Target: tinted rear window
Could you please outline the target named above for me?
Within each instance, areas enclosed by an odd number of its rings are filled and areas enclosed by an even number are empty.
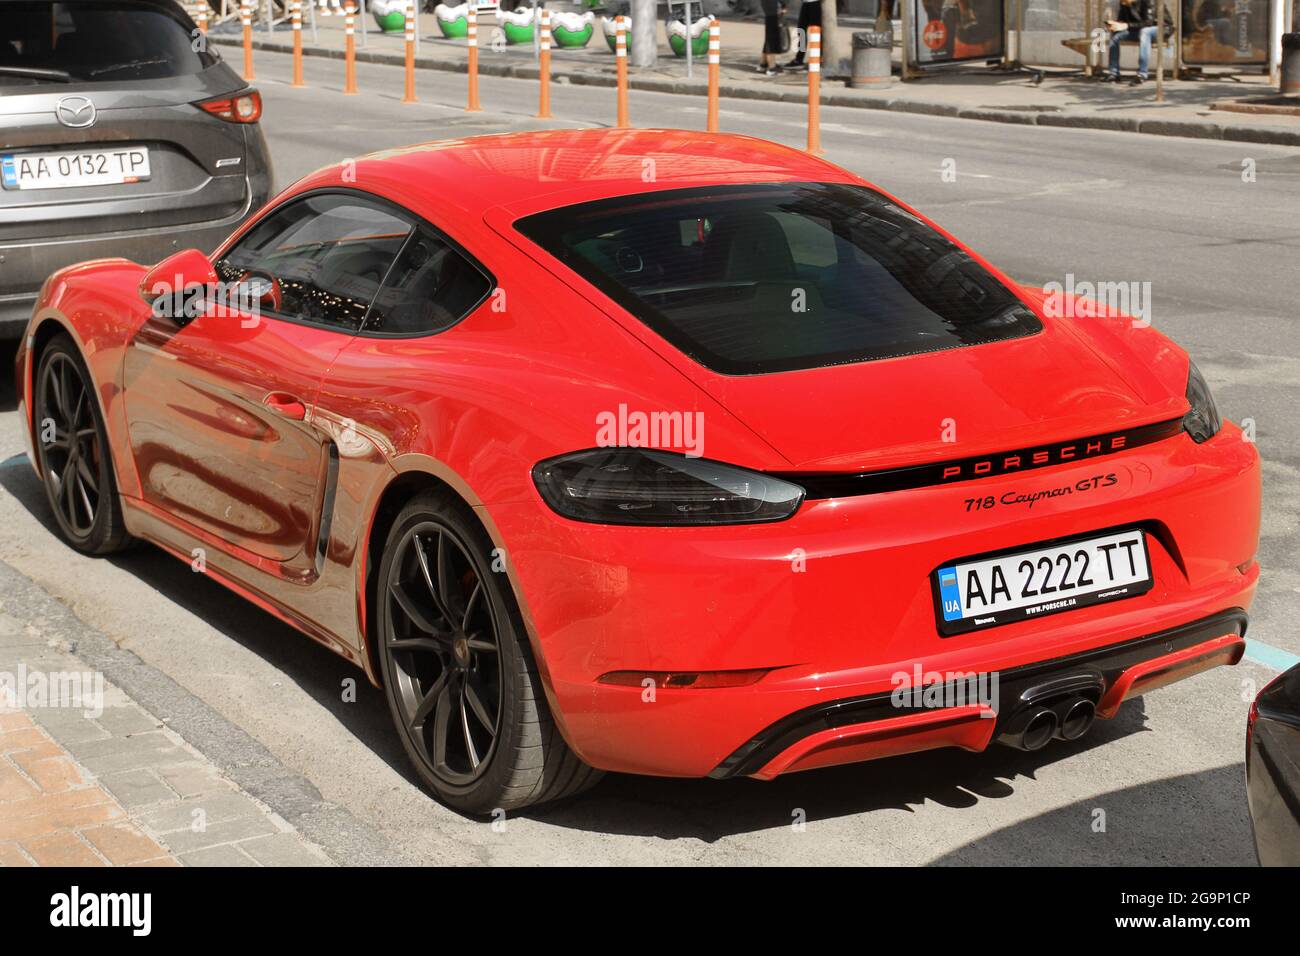
[[[164,78],[197,73],[217,62],[207,51],[196,51],[188,25],[169,12],[137,0],[104,0],[100,2],[40,2],[33,0],[9,0],[0,5],[0,86],[74,82],[78,84]]]
[[[729,374],[753,374],[865,361],[972,345],[1035,334],[1042,325],[1008,288],[948,239],[875,191],[855,185],[800,183],[771,185],[714,187],[645,194],[560,208],[520,220],[515,227],[694,359],[714,370]]]

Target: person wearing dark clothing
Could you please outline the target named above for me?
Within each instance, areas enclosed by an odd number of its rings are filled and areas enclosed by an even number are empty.
[[[777,56],[788,49],[787,38],[782,36],[785,29],[782,18],[787,6],[781,0],[761,0],[765,23],[764,43],[759,70],[769,76],[782,72],[782,68],[777,62]]]
[[[822,0],[803,0],[800,7],[797,23],[802,41],[797,50],[793,59],[787,64],[787,68],[795,69],[802,68],[805,64],[807,41],[809,27],[814,26],[820,28],[822,24]]]
[[[1139,85],[1147,80],[1150,57],[1157,30],[1155,5],[1154,0],[1121,0],[1117,18],[1108,24],[1111,30],[1109,45],[1109,70],[1105,81],[1118,82],[1120,78],[1120,45],[1125,40],[1137,40],[1139,44],[1139,67],[1132,84]],[[1166,6],[1164,13],[1165,37],[1171,35],[1173,22]]]

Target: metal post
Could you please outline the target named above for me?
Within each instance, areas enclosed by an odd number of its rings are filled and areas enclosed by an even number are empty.
[[[477,0],[469,0],[467,12],[468,91],[466,112],[473,112],[481,111],[478,88],[478,49],[477,26]]]
[[[360,0],[360,18],[359,23],[362,47],[367,46],[367,39],[368,31],[366,23],[366,0]]]
[[[916,78],[917,72],[912,68],[910,51],[914,48],[913,4],[916,0],[898,0],[902,7],[901,16],[901,24],[903,33],[902,52],[902,61],[900,71],[900,80],[907,81]]]
[[[1004,52],[1001,65],[1004,70],[1010,70],[1014,62],[1011,55],[1010,34],[1013,20],[1011,6],[1013,0],[1003,0],[1003,22],[1005,26],[1004,38]],[[1089,1],[1085,0],[1085,5]]]
[[[355,59],[355,26],[356,8],[352,0],[346,0],[345,13],[345,74],[344,95],[355,95],[358,91],[356,82]]]
[[[246,81],[255,79],[252,43],[252,18],[253,8],[250,0],[241,0],[240,16],[241,20],[244,58],[243,77]]]
[[[415,19],[415,0],[407,0],[404,28],[405,35],[404,78],[404,93],[401,103],[416,103],[415,82],[415,38],[416,34]]]
[[[1016,0],[1016,9],[1017,13],[1016,22],[1016,46],[1015,65],[1018,67],[1023,66],[1024,61],[1022,44],[1023,40],[1024,26],[1024,0]]]
[[[641,68],[648,68],[657,65],[657,48],[656,37],[657,7],[656,0],[631,0],[631,20],[627,39],[630,45],[628,54],[633,64]]]
[[[302,26],[302,19],[301,0],[289,0],[293,45],[292,70],[292,87],[304,87],[303,69]]]
[[[685,38],[686,73],[688,78],[692,78],[693,74],[693,62],[692,40],[691,33],[693,24],[692,9],[692,0],[685,0],[686,33]]]
[[[1084,75],[1089,78],[1094,77],[1094,47],[1097,39],[1093,36],[1094,24],[1093,0],[1084,0],[1085,14],[1085,35],[1086,39]]]
[[[625,128],[629,127],[628,114],[627,44],[626,21],[624,16],[620,15],[615,18],[616,30],[616,44],[615,48],[617,75],[616,96],[617,100],[616,109],[616,128]]]
[[[540,12],[540,23],[535,31],[535,35],[539,35],[540,51],[539,56],[539,106],[536,118],[551,118],[549,85],[551,68],[550,63],[551,32],[550,11],[543,8]]]
[[[821,32],[818,26],[809,26],[807,38],[807,61],[809,81],[808,98],[808,115],[807,152],[818,156],[823,153],[820,139],[819,118],[821,66],[822,57],[821,50]]]
[[[1165,42],[1163,35],[1164,15],[1164,0],[1156,0],[1157,6],[1156,63],[1156,102],[1161,103],[1165,102],[1163,83],[1163,53]]]
[[[719,102],[720,36],[720,23],[714,16],[709,24],[708,70],[707,130],[711,132],[717,132],[719,128]]]

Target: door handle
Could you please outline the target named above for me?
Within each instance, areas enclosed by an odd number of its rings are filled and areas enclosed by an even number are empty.
[[[264,399],[264,405],[284,417],[296,421],[303,421],[306,416],[306,406],[297,398],[289,394],[281,392],[273,392]]]

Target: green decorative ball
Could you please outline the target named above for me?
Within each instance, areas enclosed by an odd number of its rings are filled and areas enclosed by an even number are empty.
[[[464,15],[449,21],[444,20],[434,15],[440,29],[444,37],[451,38],[463,38],[468,36],[468,18]]]
[[[374,11],[375,20],[384,33],[402,33],[405,29],[405,13],[399,9],[383,14]]]
[[[692,38],[692,57],[703,57],[708,51],[708,33],[706,29],[699,36]],[[672,33],[668,38],[670,47],[676,56],[685,58],[686,50],[684,37]]]
[[[501,24],[507,43],[512,45],[532,43],[534,31],[532,23],[520,25],[507,21]]]
[[[582,30],[571,31],[557,25],[552,28],[553,35],[559,47],[574,48],[585,47],[590,40],[594,30],[594,24],[588,22]]]

